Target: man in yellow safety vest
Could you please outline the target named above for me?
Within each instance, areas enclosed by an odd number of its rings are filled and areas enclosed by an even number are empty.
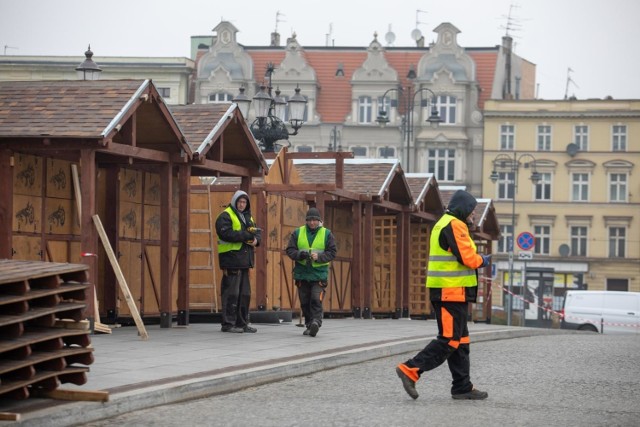
[[[438,329],[438,336],[430,342],[417,355],[396,367],[396,371],[406,392],[415,400],[418,396],[415,385],[422,373],[434,369],[447,361],[453,379],[451,390],[452,398],[457,399],[482,400],[488,398],[488,393],[475,389],[470,380],[469,336],[467,324],[468,303],[476,301],[478,279],[476,270],[490,265],[490,255],[479,255],[466,223],[473,224],[473,212],[477,204],[476,199],[466,191],[460,190],[454,193],[445,213],[436,223],[431,233],[426,285],[429,289],[430,298],[436,317]]]

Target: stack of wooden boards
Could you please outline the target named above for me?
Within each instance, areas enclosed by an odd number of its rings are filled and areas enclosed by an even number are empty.
[[[50,395],[63,383],[86,384],[88,367],[94,360],[91,346],[89,325],[84,316],[86,292],[87,286],[87,265],[30,261],[0,260],[0,398],[24,399],[34,395]]]

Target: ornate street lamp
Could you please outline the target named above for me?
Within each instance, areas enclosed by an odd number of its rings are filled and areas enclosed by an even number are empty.
[[[77,72],[77,76],[79,80],[99,80],[101,75],[102,70],[98,66],[92,59],[93,53],[91,50],[89,44],[88,49],[85,53],[85,60],[75,69]]]
[[[526,153],[518,155],[514,150],[513,157],[507,154],[498,154],[493,161],[493,169],[489,179],[495,184],[500,178],[500,174],[497,169],[503,172],[511,173],[513,177],[511,183],[513,190],[512,196],[511,235],[511,239],[507,241],[507,247],[509,255],[509,272],[508,295],[507,318],[507,325],[511,326],[512,322],[513,288],[514,264],[515,217],[516,196],[517,192],[518,174],[521,163],[525,168],[531,168],[532,172],[530,178],[535,185],[540,181],[541,177],[536,168],[536,160],[533,155]],[[524,277],[521,277],[521,283],[524,288]],[[521,162],[522,159],[527,159],[527,162]]]
[[[338,152],[342,151],[341,138],[341,133],[337,128],[337,126],[334,126],[331,131],[330,134],[330,142],[328,147],[328,151],[338,151]]]
[[[266,77],[268,77],[268,86],[261,85],[259,92],[253,97],[255,118],[250,127],[251,131],[258,142],[260,149],[264,152],[274,152],[282,146],[276,141],[288,140],[290,136],[297,135],[300,128],[304,122],[304,115],[307,101],[300,93],[300,87],[295,88],[295,93],[287,102],[280,95],[279,89],[275,90],[276,97],[272,97],[271,79],[276,67],[270,62],[267,66]],[[252,101],[244,93],[244,88],[240,88],[240,92],[233,100],[238,106],[244,117],[248,117],[249,106]],[[289,108],[289,122],[294,131],[290,133],[285,124],[287,104]]]
[[[436,102],[437,98],[436,94],[428,88],[420,88],[412,94],[413,88],[409,85],[408,90],[406,112],[402,120],[403,129],[406,145],[405,156],[407,172],[410,172],[410,145],[413,138],[414,128],[413,117],[416,97],[419,93],[426,92],[430,93],[432,97],[431,102],[431,109],[430,114],[426,122],[430,123],[431,127],[437,128],[442,121],[438,111]],[[389,120],[385,102],[384,101],[388,93],[395,91],[399,94],[403,93],[403,87],[389,89],[384,93],[382,99],[383,101],[376,120],[381,127],[385,127]]]

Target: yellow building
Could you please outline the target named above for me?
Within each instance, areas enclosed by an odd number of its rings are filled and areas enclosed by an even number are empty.
[[[640,180],[637,176],[640,165],[640,100],[607,100],[570,100],[486,101],[484,115],[483,196],[494,200],[501,231],[501,238],[493,249],[495,269],[493,292],[493,305],[504,305],[510,287],[514,295],[513,311],[523,310],[522,295],[536,302],[525,307],[527,319],[547,319],[549,314],[535,305],[560,309],[565,289],[640,291]],[[527,287],[523,290],[520,280],[525,267]],[[512,250],[510,246],[513,235],[515,239]],[[509,274],[513,270],[512,282]]]

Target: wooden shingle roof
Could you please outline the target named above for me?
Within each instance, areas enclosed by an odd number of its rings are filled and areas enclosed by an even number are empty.
[[[192,151],[196,152],[201,145],[207,138],[218,123],[231,106],[231,104],[225,103],[223,104],[198,104],[174,106],[170,106],[171,113],[176,119],[182,132],[185,136]]]
[[[71,138],[103,138],[112,121],[126,105],[145,84],[144,80],[125,80],[111,81],[44,81],[0,82],[0,137],[28,138],[32,137]]]

